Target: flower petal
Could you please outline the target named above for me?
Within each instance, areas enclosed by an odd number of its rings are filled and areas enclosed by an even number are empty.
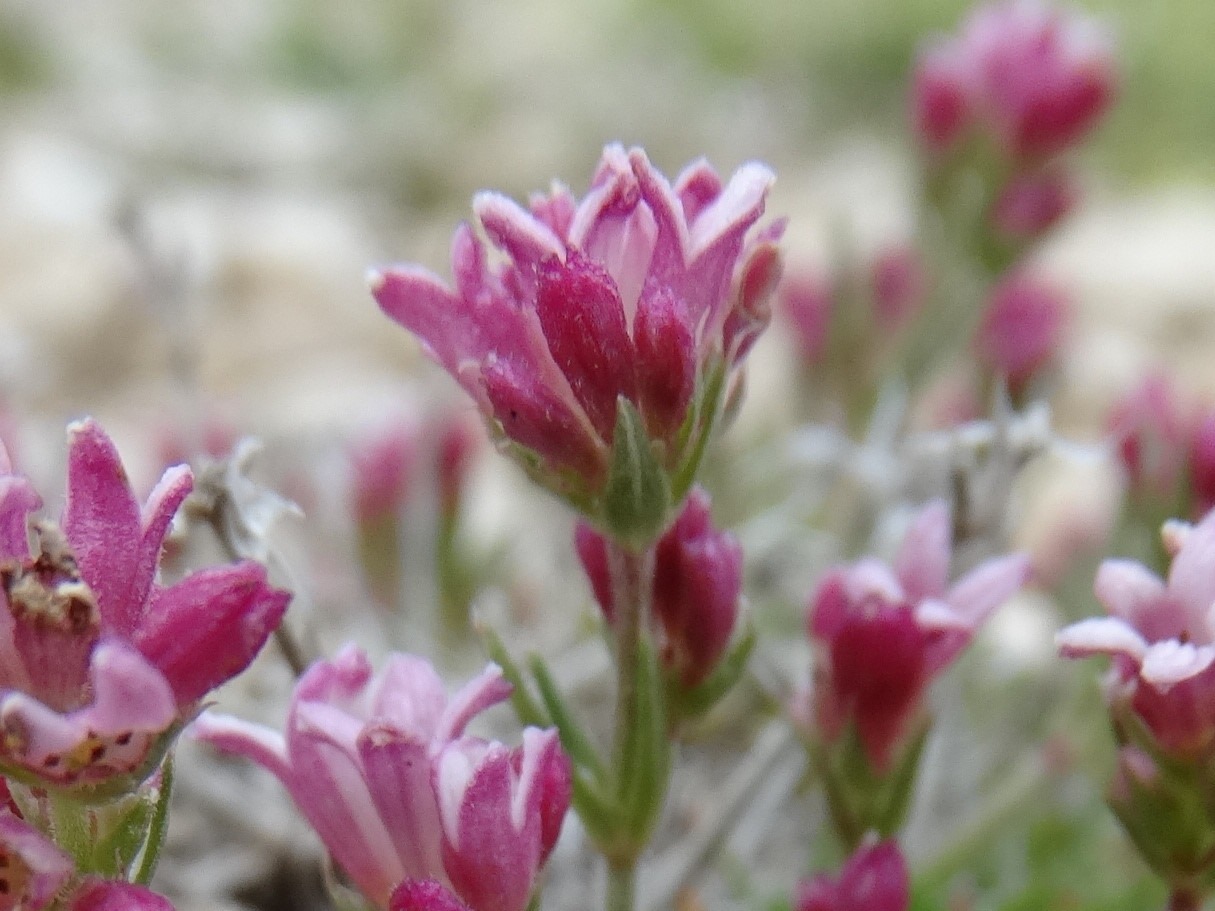
[[[1199,523],[1186,535],[1184,544],[1172,562],[1168,582],[1169,593],[1180,601],[1192,618],[1202,618],[1215,601],[1215,572],[1211,571],[1215,564],[1215,510]]]
[[[491,663],[476,677],[458,690],[448,703],[444,710],[435,735],[439,741],[447,741],[463,735],[465,728],[474,716],[488,708],[509,698],[513,689],[512,685],[504,678],[503,671],[498,665]]]
[[[938,598],[948,589],[952,544],[952,525],[949,506],[944,500],[935,500],[919,511],[907,532],[895,561],[895,572],[909,600],[915,602],[931,597]]]
[[[1031,564],[1029,557],[1024,554],[1012,554],[986,560],[966,574],[951,587],[948,594],[948,602],[975,626],[980,625],[990,613],[1006,601],[1026,584],[1030,576]]]
[[[1165,584],[1160,578],[1135,561],[1122,559],[1103,561],[1096,574],[1094,588],[1096,596],[1111,614],[1124,620],[1136,628],[1150,641],[1180,637],[1187,628],[1187,616],[1181,605],[1169,597]]]
[[[76,869],[72,859],[34,828],[7,809],[0,811],[0,856],[4,862],[0,872],[0,907],[25,911],[39,911],[50,903]]]
[[[1114,655],[1126,655],[1137,665],[1143,660],[1150,645],[1135,628],[1120,618],[1104,617],[1092,617],[1070,625],[1057,633],[1055,639],[1056,646],[1063,657],[1072,658],[1101,654]]]
[[[1176,684],[1200,674],[1215,662],[1215,646],[1197,646],[1192,643],[1183,643],[1172,639],[1150,645],[1140,668],[1140,675],[1143,680],[1163,692]]]
[[[174,911],[173,905],[164,897],[141,886],[123,882],[100,880],[86,885],[73,899],[70,907],[71,911]]]

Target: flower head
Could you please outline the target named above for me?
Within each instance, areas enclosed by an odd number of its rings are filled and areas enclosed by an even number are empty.
[[[1065,658],[1105,653],[1114,657],[1111,699],[1129,704],[1164,749],[1180,754],[1208,754],[1215,746],[1215,516],[1213,512],[1195,526],[1170,521],[1164,529],[1166,547],[1174,554],[1166,582],[1141,565],[1129,560],[1106,560],[1098,570],[1094,592],[1112,616],[1083,620],[1060,631],[1056,641]]]
[[[400,883],[431,880],[456,894],[476,911],[524,911],[538,871],[553,846],[570,798],[569,765],[552,732],[525,731],[522,746],[512,749],[463,734],[473,716],[510,696],[510,687],[494,664],[449,699],[434,668],[423,658],[395,653],[377,676],[362,651],[349,645],[334,660],[316,662],[296,684],[284,735],[225,716],[206,714],[193,725],[193,734],[223,750],[246,756],[270,770],[282,781],[331,854],[368,901],[378,908],[413,907],[391,896]]]
[[[1017,271],[1007,276],[993,289],[975,339],[978,356],[989,368],[1005,377],[1014,390],[1023,389],[1044,366],[1058,354],[1067,320],[1067,300],[1058,289],[1028,273]]]
[[[873,557],[828,571],[811,598],[807,616],[808,634],[820,647],[813,698],[815,718],[828,742],[840,738],[847,724],[853,724],[870,763],[880,770],[888,769],[920,705],[924,687],[956,658],[988,615],[1021,587],[1028,577],[1029,561],[1020,554],[986,560],[950,586],[951,526],[948,508],[943,502],[934,502],[920,512],[908,532],[893,568]]]
[[[796,911],[906,911],[910,902],[908,869],[896,842],[888,840],[861,846],[849,859],[837,878],[821,874],[801,884],[794,907]]]
[[[563,185],[531,200],[528,210],[497,193],[479,193],[472,205],[483,232],[503,256],[492,264],[481,238],[468,223],[456,229],[452,255],[453,287],[414,265],[372,272],[369,285],[384,312],[420,337],[428,350],[472,396],[495,435],[539,481],[595,517],[609,477],[619,420],[636,414],[664,472],[685,470],[699,436],[716,414],[718,402],[697,399],[724,386],[710,375],[737,361],[767,320],[766,300],[780,268],[775,246],[780,225],[752,235],[773,176],[762,164],[745,164],[725,186],[705,161],[692,164],[671,185],[650,163],[643,150],[607,146],[587,195],[579,202]]]
[[[280,620],[290,596],[268,586],[263,566],[249,562],[199,571],[166,588],[156,582],[157,562],[173,514],[193,486],[186,466],[168,470],[142,510],[134,497],[113,443],[93,421],[71,425],[66,505],[60,523],[28,519],[41,502],[26,479],[13,473],[0,450],[0,580],[3,596],[0,627],[0,762],[5,775],[46,786],[98,788],[110,782],[122,788],[150,773],[177,728],[192,716],[204,694],[246,668]]]
[[[925,50],[916,67],[911,107],[916,128],[925,147],[939,155],[955,151],[972,132],[982,134],[1011,161],[1036,161],[1057,154],[1081,139],[1096,124],[1113,99],[1116,83],[1110,39],[1096,23],[1078,14],[1053,9],[1035,0],[1010,0],[981,7],[969,16],[958,34]]]

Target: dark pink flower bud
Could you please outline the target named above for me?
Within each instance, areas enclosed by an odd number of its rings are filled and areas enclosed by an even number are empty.
[[[974,105],[972,98],[973,83],[952,45],[943,45],[926,50],[918,59],[913,76],[910,108],[914,130],[924,148],[937,155],[944,155],[953,149],[960,141],[970,124]]]
[[[739,363],[747,354],[771,321],[772,312],[770,302],[779,284],[784,262],[774,240],[760,244],[744,266],[734,304],[727,316],[723,328],[723,348],[731,364]]]
[[[622,302],[611,275],[603,268],[570,248],[564,262],[553,257],[542,264],[538,273],[537,312],[552,355],[569,382],[575,397],[585,410],[602,439],[610,444],[615,424],[617,398],[622,395],[631,400],[635,398],[634,349],[628,333]]]
[[[906,911],[910,903],[910,886],[907,866],[895,841],[889,840],[861,846],[846,863],[838,878],[820,875],[800,886],[794,907],[795,911]]]
[[[1014,390],[1023,388],[1041,368],[1056,357],[1061,343],[1067,319],[1067,300],[1058,289],[1025,272],[1016,272],[1002,280],[991,293],[985,314],[977,331],[975,342],[978,357],[989,369],[1006,377]]]
[[[1154,497],[1171,497],[1175,492],[1185,469],[1190,426],[1187,409],[1181,402],[1171,383],[1161,374],[1152,374],[1147,377],[1112,409],[1108,422],[1110,435],[1134,493]]]
[[[663,662],[677,673],[685,686],[694,686],[706,678],[725,652],[737,620],[742,582],[743,556],[741,546],[733,535],[719,531],[712,525],[709,496],[702,488],[694,488],[675,523],[659,541],[655,556],[653,610],[662,632]]]
[[[1215,504],[1215,412],[1208,412],[1199,421],[1192,437],[1190,449],[1190,481],[1194,499],[1193,513],[1197,516],[1205,515]]]
[[[993,207],[992,218],[996,230],[1006,238],[1016,241],[1027,241],[1038,237],[1056,224],[1074,208],[1078,196],[1073,180],[1069,174],[1056,168],[1015,175],[1003,188]]]
[[[646,285],[639,300],[633,330],[637,359],[637,384],[639,401],[649,434],[658,439],[673,439],[683,422],[694,391],[696,375],[696,355],[693,330],[686,305],[674,293],[651,282]]]
[[[479,428],[468,414],[445,414],[438,422],[437,478],[439,490],[440,509],[443,514],[450,514],[456,509],[462,497],[463,489],[470,471],[482,446],[483,438]]]
[[[808,271],[798,271],[787,275],[780,285],[778,292],[778,306],[793,330],[798,349],[804,361],[810,365],[818,364],[826,348],[834,306],[833,291],[828,281],[819,274]]]
[[[575,548],[580,561],[591,585],[592,592],[608,625],[613,624],[614,610],[607,541],[587,523],[579,521],[575,529]]]
[[[906,246],[895,246],[883,250],[874,261],[872,268],[872,288],[875,312],[879,329],[891,332],[904,326],[922,310],[928,291],[928,279],[920,255],[913,249]]]

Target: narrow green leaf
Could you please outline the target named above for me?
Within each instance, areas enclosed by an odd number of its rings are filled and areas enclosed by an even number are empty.
[[[502,668],[504,678],[512,685],[511,703],[521,724],[542,727],[549,727],[553,725],[553,721],[536,702],[526,684],[521,671],[510,655],[501,639],[494,630],[487,625],[476,621],[474,627],[490,659]]]
[[[607,779],[607,768],[595,747],[582,727],[569,710],[543,659],[539,656],[532,656],[529,665],[541,697],[560,735],[562,745],[576,765],[590,771],[600,783]]]

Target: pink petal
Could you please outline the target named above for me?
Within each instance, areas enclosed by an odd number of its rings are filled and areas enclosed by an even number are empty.
[[[172,687],[179,704],[189,705],[248,667],[281,620],[292,595],[268,586],[265,568],[251,561],[199,571],[173,586],[156,592],[147,616],[132,638],[135,645],[160,669]]]
[[[377,724],[366,728],[359,737],[358,748],[371,798],[391,840],[406,877],[419,878],[442,875],[439,810],[432,782],[432,768],[429,740],[421,739],[387,725]]]
[[[372,667],[364,651],[353,643],[347,643],[332,659],[317,661],[307,669],[297,684],[293,696],[293,710],[305,702],[327,702],[347,706],[362,694],[372,677]]]
[[[664,176],[652,166],[643,150],[634,148],[628,155],[641,195],[655,220],[656,234],[648,275],[661,286],[669,287],[677,294],[682,295],[690,308],[690,322],[697,326],[708,302],[688,295],[685,285],[692,244],[682,205]]]
[[[651,282],[647,284],[639,300],[633,330],[636,358],[638,396],[649,432],[657,439],[674,440],[684,420],[694,391],[696,376],[696,354],[694,332],[685,302],[668,289],[662,288]]]
[[[1215,662],[1215,646],[1196,646],[1192,643],[1184,643],[1173,640],[1166,640],[1149,645],[1140,668],[1140,677],[1160,691],[1166,691],[1174,685],[1200,674]]]
[[[1215,532],[1215,512],[1211,512],[1189,532],[1180,551],[1172,561],[1168,582],[1169,593],[1180,601],[1192,617],[1203,617],[1215,601]]]
[[[1181,605],[1169,596],[1166,586],[1157,576],[1135,561],[1127,560],[1104,560],[1100,566],[1095,577],[1094,590],[1097,597],[1111,614],[1124,620],[1135,628],[1150,641],[1180,637],[1187,629],[1189,619]]]
[[[504,678],[502,670],[498,665],[491,663],[476,677],[458,690],[448,703],[435,732],[435,739],[443,742],[462,736],[467,725],[477,714],[509,698],[513,688]]]
[[[457,378],[461,362],[467,357],[480,358],[485,352],[481,352],[469,307],[462,298],[452,293],[436,275],[420,267],[410,266],[397,266],[383,271],[371,271],[367,277],[370,290],[384,313],[420,338],[438,362]]]
[[[509,198],[496,192],[481,192],[474,197],[473,209],[491,241],[508,255],[518,269],[526,289],[530,292],[532,278],[543,261],[550,258],[562,258],[565,252],[564,245],[551,229]]]
[[[1135,629],[1121,618],[1103,617],[1092,617],[1066,627],[1055,635],[1055,643],[1062,656],[1072,658],[1099,654],[1126,655],[1137,665],[1144,659],[1150,644]]]
[[[436,737],[447,702],[446,691],[442,680],[430,662],[424,658],[407,654],[393,653],[373,683],[369,703],[369,718],[404,732],[414,734],[428,742]]]
[[[136,567],[130,597],[133,603],[146,604],[156,573],[164,541],[176,512],[193,488],[193,475],[188,465],[180,465],[168,469],[151,493],[142,511],[141,522],[142,532],[138,563]],[[141,614],[133,618],[134,626],[140,622]],[[132,630],[128,628],[121,631],[129,634]]]
[[[952,523],[948,504],[942,500],[936,500],[925,506],[917,515],[907,532],[895,562],[895,572],[909,601],[915,602],[925,598],[940,598],[948,588],[952,548]]]
[[[718,174],[704,158],[700,158],[683,169],[674,182],[674,191],[681,203],[686,221],[690,223],[696,219],[702,211],[722,193],[722,183]]]
[[[271,772],[290,790],[292,774],[287,758],[285,740],[281,734],[265,726],[248,722],[229,715],[207,711],[195,720],[187,730],[189,736],[209,744],[222,752],[247,758]]]
[[[95,594],[104,622],[109,628],[124,632],[131,630],[145,605],[138,595],[148,591],[156,566],[148,566],[143,554],[143,536],[140,509],[131,490],[127,475],[113,442],[93,420],[87,419],[68,426],[69,452],[67,494],[62,526],[76,556],[81,574]]]
[[[877,844],[861,847],[849,860],[840,875],[838,887],[840,909],[854,909],[861,911],[907,911],[910,899],[909,890],[910,886],[907,865],[895,841],[889,840]]]
[[[0,874],[0,883],[4,887],[0,895],[0,907],[25,911],[39,911],[50,903],[75,871],[75,864],[69,857],[38,831],[7,809],[0,811],[0,856],[4,862]],[[20,892],[12,891],[20,885]]]
[[[174,911],[173,905],[164,897],[141,886],[128,883],[111,881],[94,881],[83,888],[72,900],[71,911]]]
[[[389,911],[472,911],[450,891],[446,886],[434,879],[420,880],[407,879],[394,890],[389,903]]]
[[[988,615],[1023,587],[1029,579],[1032,564],[1027,555],[1013,554],[987,560],[980,564],[956,582],[949,591],[947,601],[974,626],[980,625]]]
[[[28,534],[29,514],[41,507],[41,499],[27,479],[21,476],[0,474],[0,557],[23,561],[30,556]]]
[[[540,822],[541,864],[548,857],[557,841],[572,798],[572,765],[561,747],[558,733],[552,729],[543,731],[529,727],[524,730],[521,749],[517,752],[522,754],[519,773],[519,803],[524,814],[538,814]]]

